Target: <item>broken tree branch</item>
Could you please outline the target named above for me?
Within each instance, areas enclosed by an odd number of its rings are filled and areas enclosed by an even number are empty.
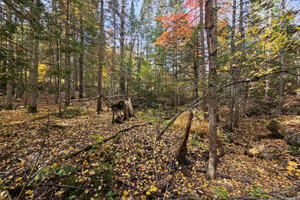
[[[77,155],[82,152],[87,151],[88,151],[94,147],[96,145],[100,145],[111,140],[112,139],[113,139],[119,135],[119,134],[124,133],[130,130],[135,128],[144,126],[148,125],[152,125],[152,123],[147,123],[145,124],[139,125],[135,125],[128,128],[126,128],[122,130],[119,131],[113,135],[99,142],[89,145],[86,146],[76,151],[65,156],[64,159],[66,159],[66,160]]]

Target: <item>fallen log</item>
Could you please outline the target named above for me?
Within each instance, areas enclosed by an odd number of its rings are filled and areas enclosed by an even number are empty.
[[[126,128],[122,130],[119,131],[113,135],[99,142],[89,145],[86,146],[76,151],[65,156],[64,159],[66,160],[77,155],[82,152],[87,151],[88,151],[94,147],[96,145],[100,145],[111,140],[112,139],[113,139],[119,135],[119,134],[124,133],[130,130],[135,128],[144,126],[148,125],[152,125],[152,123],[148,123],[140,125],[135,125],[128,128]]]

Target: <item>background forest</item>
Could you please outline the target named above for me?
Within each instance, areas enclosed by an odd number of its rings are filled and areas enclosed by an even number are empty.
[[[48,0],[0,0],[0,92],[1,176],[0,193],[18,199],[129,199],[207,199],[222,198],[226,199],[269,198],[282,199],[297,198],[300,187],[299,176],[300,111],[299,2],[295,0]],[[242,170],[234,173],[232,163],[239,163],[235,168],[257,169],[261,174],[259,178],[251,173],[245,181],[240,175],[246,172]],[[263,177],[270,177],[270,181],[263,181]],[[111,120],[111,110],[116,119]],[[273,172],[266,169],[271,165]]]

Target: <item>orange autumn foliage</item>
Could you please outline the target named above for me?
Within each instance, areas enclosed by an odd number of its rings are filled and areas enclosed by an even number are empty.
[[[158,16],[155,18],[157,22],[158,21],[162,22],[162,26],[165,30],[153,45],[165,46],[163,47],[168,48],[177,45],[182,46],[186,44],[190,40],[193,33],[200,22],[199,20],[200,8],[200,0],[186,0],[182,5],[180,10],[176,13],[172,13],[169,15],[162,16]],[[218,12],[218,16],[220,16],[230,12],[230,0],[218,0],[218,5],[220,5]],[[219,20],[218,27],[219,30],[228,25],[227,21],[223,20]],[[205,3],[203,1],[203,6]]]

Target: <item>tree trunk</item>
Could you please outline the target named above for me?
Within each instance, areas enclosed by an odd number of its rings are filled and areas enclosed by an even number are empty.
[[[73,71],[74,69],[73,76],[73,80],[74,78],[73,82],[73,86],[75,91],[79,91],[78,82],[78,63],[77,54],[75,53],[73,53]],[[79,97],[74,97],[77,98]]]
[[[110,78],[111,92],[111,96],[114,96],[115,94],[115,69],[117,64],[116,59],[117,55],[116,50],[116,34],[117,30],[116,21],[116,11],[117,7],[116,2],[117,4],[116,0],[112,0],[112,6],[113,24],[113,43],[112,60],[111,73]]]
[[[102,71],[104,63],[105,51],[105,41],[104,22],[104,5],[103,0],[101,0],[100,3],[100,32],[99,51],[99,59],[98,78],[98,93],[99,97],[97,101],[97,112],[99,115],[101,110],[102,112],[102,104],[101,100],[102,88]]]
[[[121,11],[121,22],[120,39],[120,55],[121,59],[120,64],[120,73],[121,71],[120,78],[120,85],[121,93],[124,94],[125,94],[126,84],[126,72],[124,56],[124,49],[125,31],[125,0],[122,0]]]
[[[217,103],[217,78],[217,38],[217,10],[216,6],[213,2],[213,0],[206,0],[205,9],[205,21],[207,33],[207,44],[209,52],[209,81],[208,85],[209,95],[208,99],[209,103],[209,132],[210,130],[209,139],[209,158],[208,169],[207,173],[210,179],[216,179],[217,161],[217,129],[216,125]]]
[[[7,79],[6,88],[6,96],[5,105],[5,109],[10,110],[14,109],[13,108],[12,103],[12,91],[13,93],[12,81],[14,77],[12,77],[13,73],[14,66],[13,65],[13,45],[11,41],[13,40],[13,37],[9,37],[7,41],[8,50],[8,62],[5,63],[9,64],[7,66],[7,71],[9,76],[11,76]],[[6,9],[7,11],[7,19],[10,24],[12,20],[12,15],[7,5]]]
[[[69,0],[66,0],[66,20],[66,27],[65,34],[66,38],[65,51],[65,55],[66,55],[65,60],[66,74],[65,81],[66,91],[65,100],[65,104],[67,107],[70,103],[70,101],[71,79],[70,81],[71,75],[70,58],[70,52],[69,37],[70,33],[69,35]]]
[[[200,0],[200,20],[201,26],[200,31],[201,49],[201,70],[202,84],[203,96],[205,96],[207,92],[206,77],[205,57],[205,48],[204,31],[204,24],[203,20],[204,20],[203,8],[204,8],[203,2],[204,1]],[[204,100],[203,98],[202,106],[203,112],[207,112],[208,110],[207,101],[206,97]]]
[[[279,84],[279,94],[278,111],[278,115],[281,115],[282,114],[283,98],[283,93],[284,85],[283,74],[281,71],[280,75]],[[281,65],[280,66],[280,70],[283,71],[284,67],[284,53],[282,49],[280,52],[281,55],[280,56]],[[282,17],[284,17],[285,11],[285,0],[282,0],[281,4],[282,14],[281,12]]]
[[[187,143],[191,126],[193,117],[193,112],[191,111],[189,111],[189,115],[185,131],[185,133],[180,144],[178,150],[177,148],[176,156],[175,156],[177,161],[181,163],[183,163],[185,161],[185,157],[187,152]]]
[[[134,117],[134,111],[131,100],[132,99],[128,98],[128,103],[127,104],[129,113],[129,117]]]
[[[123,115],[124,113],[123,120],[123,121],[127,121],[125,120],[129,119],[129,114],[128,105],[125,105],[124,109],[123,110]]]
[[[194,79],[194,93],[195,99],[198,99],[199,95],[198,94],[198,84],[199,74],[198,57],[199,54],[198,49],[198,35],[197,35],[194,42],[194,55],[193,59],[194,59],[193,63]]]
[[[38,89],[38,74],[39,56],[39,35],[37,32],[35,35],[34,43],[33,56],[33,60],[32,65],[29,70],[29,94],[28,111],[32,113],[37,112],[37,107]],[[37,21],[39,20],[38,18]]]
[[[236,65],[235,62],[235,38],[236,20],[236,0],[233,0],[233,4],[232,21],[231,40],[231,55],[232,59],[231,72],[231,81],[234,82],[235,80],[235,70]],[[234,97],[235,92],[234,85],[232,85],[231,88],[231,93],[230,110],[230,128],[233,129],[233,119],[234,107],[235,103],[234,102],[235,98]]]
[[[83,68],[84,52],[84,41],[83,24],[82,13],[80,13],[80,42],[81,50],[79,58],[79,98],[83,98]]]
[[[62,102],[61,85],[61,77],[60,73],[59,72],[58,78],[58,96],[59,112],[59,116],[63,115],[62,114]],[[62,58],[61,53],[61,39],[57,44],[57,67],[58,72],[62,71],[61,70],[61,60],[62,62],[61,56]],[[62,29],[61,31],[61,24],[60,27],[59,34],[61,38]]]
[[[178,55],[177,50],[177,43],[175,46],[175,62],[174,71],[175,87],[174,102],[175,109],[175,113],[177,113],[178,109],[178,66],[177,59]]]
[[[12,93],[13,89],[11,84],[9,83],[7,83],[6,88],[6,94],[5,109],[7,110],[11,110],[13,109],[12,102]]]
[[[243,63],[243,43],[244,38],[243,21],[243,13],[244,15],[243,8],[243,0],[240,0],[240,6],[239,25],[240,38],[240,42],[238,45],[238,51],[241,52],[241,56],[240,54],[238,60],[238,65],[235,72],[236,72],[234,81],[237,82],[240,80],[240,73]],[[240,84],[235,84],[234,100],[234,104],[233,123],[233,127],[237,128],[239,124],[240,108],[240,94],[241,84],[239,83]]]
[[[270,86],[269,84],[270,80],[269,82],[269,78],[267,75],[266,79],[265,92],[265,100],[267,101],[269,97],[269,88]],[[267,58],[268,62],[267,67],[267,74],[269,73],[270,69],[270,48],[268,45],[267,49]],[[270,13],[268,13],[269,17],[268,22],[269,29],[271,29],[272,17],[271,7],[268,12]],[[269,45],[271,44],[267,44]]]

